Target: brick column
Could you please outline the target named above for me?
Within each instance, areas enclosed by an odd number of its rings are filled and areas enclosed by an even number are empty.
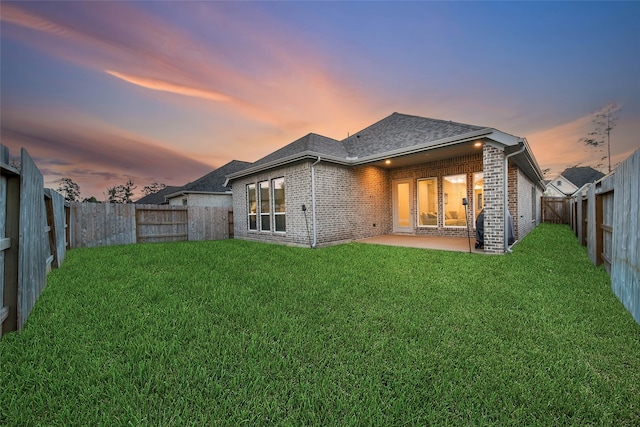
[[[503,173],[504,163],[504,151],[485,143],[483,149],[484,192],[485,201],[484,212],[484,250],[488,253],[504,253],[504,177]]]

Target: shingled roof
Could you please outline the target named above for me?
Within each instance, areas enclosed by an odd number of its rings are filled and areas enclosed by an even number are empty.
[[[342,141],[350,157],[366,157],[410,147],[418,144],[422,145],[448,138],[459,136],[487,128],[479,126],[402,114],[395,112],[393,114],[370,126]]]
[[[237,160],[232,160],[232,161],[218,168],[198,179],[182,187],[178,187],[173,193],[182,192],[202,192],[223,193],[229,191],[229,188],[224,186],[227,175],[237,172],[252,165],[251,163]]]
[[[137,204],[165,204],[165,195],[173,193],[180,189],[182,187],[174,186],[166,186],[165,188],[155,193],[147,195],[141,198],[134,203]]]
[[[255,162],[250,166],[257,166],[292,157],[304,153],[308,153],[318,155],[322,155],[340,158],[346,158],[348,154],[344,146],[340,141],[313,133],[309,133],[303,137],[264,157]]]
[[[245,169],[228,175],[228,179],[232,180],[281,165],[306,159],[315,159],[347,165],[367,164],[380,161],[386,157],[397,157],[467,142],[483,138],[488,138],[501,144],[510,150],[517,150],[519,145],[527,142],[524,139],[487,127],[409,115],[395,112],[389,116],[358,132],[341,141],[311,133],[260,159]],[[533,180],[542,178],[542,174],[529,149],[513,158]]]
[[[585,184],[594,182],[598,180],[604,176],[605,174],[591,167],[572,167],[565,170],[560,174],[572,183],[578,188],[581,188]]]

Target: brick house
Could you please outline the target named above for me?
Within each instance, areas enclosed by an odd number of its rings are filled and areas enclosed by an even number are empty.
[[[509,249],[505,239],[505,209],[509,210],[514,221],[515,238],[519,240],[538,224],[540,217],[539,200],[543,190],[542,173],[525,139],[513,136],[491,128],[395,113],[341,141],[311,133],[253,163],[247,168],[227,176],[227,184],[232,187],[235,238],[313,247],[344,242],[391,233],[422,235],[467,237],[467,224],[474,231],[476,217],[484,208],[485,226],[485,252],[502,253]],[[463,206],[463,197],[469,202]]]

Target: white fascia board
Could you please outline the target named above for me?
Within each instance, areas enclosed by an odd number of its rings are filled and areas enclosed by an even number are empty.
[[[186,196],[190,194],[209,195],[229,195],[233,193],[229,192],[218,192],[198,191],[194,191],[184,190],[186,191],[181,191],[169,194],[170,195],[165,195],[165,200],[167,200],[173,198],[182,196]]]

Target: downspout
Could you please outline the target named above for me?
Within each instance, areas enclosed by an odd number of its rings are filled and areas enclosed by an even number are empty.
[[[525,151],[526,145],[522,139],[518,142],[522,147],[518,150],[505,156],[504,163],[503,173],[504,197],[503,205],[504,227],[503,231],[504,237],[504,246],[505,252],[510,253],[512,252],[509,247],[508,242],[508,162],[509,158],[513,156],[521,153]],[[517,194],[517,188],[516,191]]]
[[[312,196],[312,217],[313,239],[312,248],[316,248],[317,240],[316,212],[316,208],[315,185],[315,166],[322,160],[319,155],[318,158],[311,166],[311,174]]]

